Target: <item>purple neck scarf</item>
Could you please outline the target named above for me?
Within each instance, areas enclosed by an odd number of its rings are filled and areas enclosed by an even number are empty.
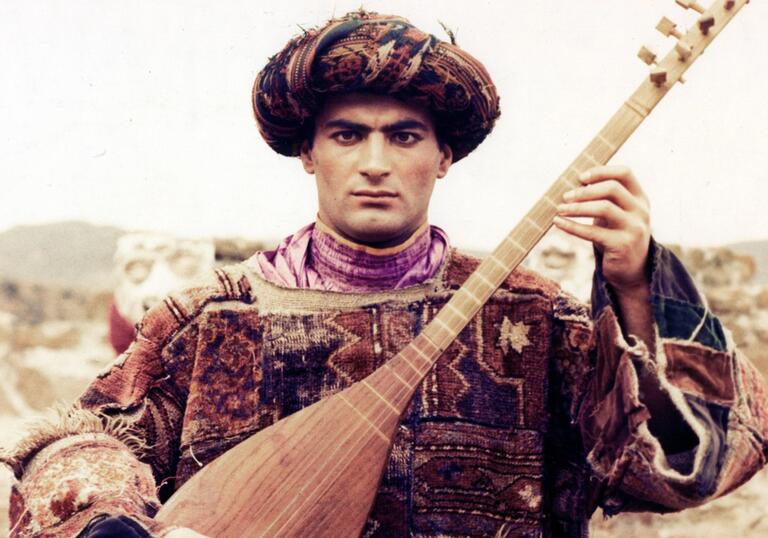
[[[266,280],[279,286],[345,292],[371,292],[402,288],[421,283],[435,275],[444,262],[448,249],[448,238],[443,230],[435,226],[425,226],[416,231],[413,236],[400,247],[377,249],[355,244],[338,237],[324,225],[312,223],[282,241],[275,250],[257,252],[245,263]]]

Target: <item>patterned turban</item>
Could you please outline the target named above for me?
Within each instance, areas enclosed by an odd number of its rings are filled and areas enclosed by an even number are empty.
[[[494,85],[483,64],[453,44],[444,42],[416,28],[405,19],[361,10],[330,21],[322,28],[310,30],[292,40],[264,67],[255,80],[252,97],[254,112],[262,136],[276,152],[289,156],[297,156],[325,95],[333,93],[364,92],[383,94],[422,105],[432,112],[440,138],[452,148],[455,163],[477,147],[492,129],[499,112],[499,102]]]

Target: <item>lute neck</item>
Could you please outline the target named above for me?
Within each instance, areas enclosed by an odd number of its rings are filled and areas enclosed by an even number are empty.
[[[400,353],[399,360],[393,362],[393,368],[399,362],[406,361],[401,374],[408,383],[417,383],[444,351],[508,276],[521,262],[551,227],[564,193],[581,185],[579,178],[580,174],[595,166],[606,164],[636,129],[670,88],[664,86],[658,87],[646,80],[619,109],[579,155],[566,169],[515,227],[469,277],[461,287],[415,340]]]

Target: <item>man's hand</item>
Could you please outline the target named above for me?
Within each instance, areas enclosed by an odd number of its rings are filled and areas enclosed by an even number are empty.
[[[602,254],[602,272],[614,292],[620,308],[624,331],[640,337],[653,353],[653,330],[649,299],[650,294],[648,277],[646,270],[650,239],[650,224],[649,201],[629,168],[620,166],[599,166],[588,170],[579,178],[583,186],[565,193],[563,203],[558,206],[558,216],[554,222],[559,228],[572,235],[592,242]],[[564,217],[593,217],[592,224],[579,223]]]
[[[564,195],[564,202],[558,206],[559,217],[554,221],[558,227],[571,234],[594,243],[603,256],[602,268],[604,276],[618,294],[648,285],[645,269],[650,239],[650,216],[648,199],[629,168],[617,166],[602,166],[593,168],[580,176],[583,186],[568,192]],[[593,217],[592,225],[575,222],[561,217]]]

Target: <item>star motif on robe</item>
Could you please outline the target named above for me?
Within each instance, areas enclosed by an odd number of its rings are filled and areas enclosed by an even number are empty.
[[[517,353],[521,353],[524,347],[530,344],[528,338],[528,334],[530,327],[521,322],[513,323],[505,316],[500,328],[499,344],[503,350],[504,354],[508,354],[510,348],[515,350]]]

